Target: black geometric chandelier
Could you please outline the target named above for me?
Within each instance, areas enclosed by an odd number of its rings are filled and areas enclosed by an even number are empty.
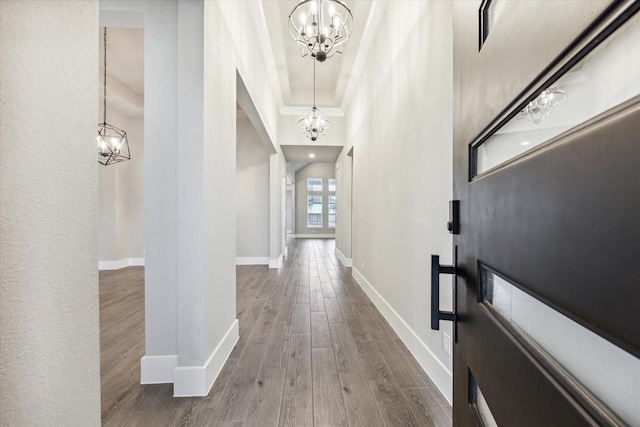
[[[342,53],[343,46],[347,43],[353,28],[353,18],[351,12],[345,3],[339,0],[302,0],[293,10],[289,16],[289,31],[304,55],[309,54],[319,62],[323,62],[337,53]]]
[[[313,141],[317,141],[317,138],[325,134],[329,127],[330,123],[327,119],[325,119],[321,110],[317,108],[315,99],[316,95],[316,89],[315,62],[314,60],[313,71],[313,105],[308,114],[299,119],[298,124],[304,134]]]
[[[104,31],[104,65],[103,96],[104,100],[103,111],[103,123],[98,124],[98,132],[97,141],[99,152],[99,163],[103,165],[110,165],[131,159],[127,135],[125,131],[107,123],[106,119],[107,115],[107,103],[106,99],[107,85],[107,29],[105,26]]]

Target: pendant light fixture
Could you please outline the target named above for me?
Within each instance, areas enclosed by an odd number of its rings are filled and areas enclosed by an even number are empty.
[[[308,53],[319,62],[323,62],[337,53],[342,53],[342,48],[347,43],[353,28],[353,17],[350,10],[344,2],[339,0],[302,0],[295,6],[288,19],[290,33],[305,57]]]
[[[324,135],[329,127],[330,123],[327,119],[325,119],[321,110],[316,107],[316,72],[315,74],[316,65],[314,60],[313,67],[313,105],[308,114],[299,119],[298,124],[304,134],[313,141],[316,141],[318,137]]]
[[[105,165],[109,165],[125,161],[130,159],[130,153],[127,135],[125,131],[107,123],[107,103],[106,99],[107,95],[107,29],[105,26],[104,31],[104,69],[103,92],[103,123],[98,124],[98,132],[97,141],[99,153],[98,159],[100,164]]]
[[[567,97],[566,93],[557,86],[552,86],[542,91],[539,96],[530,102],[521,110],[521,114],[536,125],[549,116],[551,112],[557,109],[559,105],[565,101]]]

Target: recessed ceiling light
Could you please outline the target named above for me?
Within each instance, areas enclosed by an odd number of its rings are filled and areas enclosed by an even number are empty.
[[[310,158],[315,158],[316,155],[313,153],[311,153],[307,156]]]
[[[525,146],[530,144],[530,142],[528,141],[524,141],[520,143],[522,144],[521,145]]]

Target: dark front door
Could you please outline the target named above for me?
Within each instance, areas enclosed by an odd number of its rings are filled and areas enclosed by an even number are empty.
[[[460,233],[453,238],[457,255],[456,302],[457,320],[454,341],[454,424],[458,426],[481,425],[520,426],[640,425],[640,60],[640,15],[637,2],[558,1],[514,2],[497,0],[454,2],[454,198],[460,201]]]

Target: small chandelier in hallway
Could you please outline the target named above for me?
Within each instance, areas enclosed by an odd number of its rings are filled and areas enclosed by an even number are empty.
[[[539,96],[527,104],[527,106],[521,110],[521,114],[527,117],[532,122],[535,124],[539,124],[543,120],[550,115],[551,112],[558,106],[565,101],[567,97],[566,93],[558,88],[558,86],[552,86],[542,91]]]
[[[125,131],[107,123],[106,119],[107,113],[107,103],[106,98],[107,87],[106,83],[107,77],[107,29],[105,26],[104,31],[104,64],[103,97],[103,123],[98,124],[98,132],[97,141],[99,152],[99,163],[103,165],[108,165],[118,163],[130,159],[130,153],[127,135]]]
[[[308,53],[318,61],[322,62],[331,57],[336,53],[342,53],[343,46],[347,43],[353,28],[353,18],[350,10],[344,2],[339,0],[302,0],[293,10],[289,16],[289,31],[305,57]]]
[[[299,119],[298,124],[305,135],[313,141],[316,141],[318,137],[324,135],[329,127],[330,123],[327,119],[325,119],[321,110],[317,108],[315,99],[316,91],[315,63],[314,61],[313,76],[313,106],[306,115]]]

